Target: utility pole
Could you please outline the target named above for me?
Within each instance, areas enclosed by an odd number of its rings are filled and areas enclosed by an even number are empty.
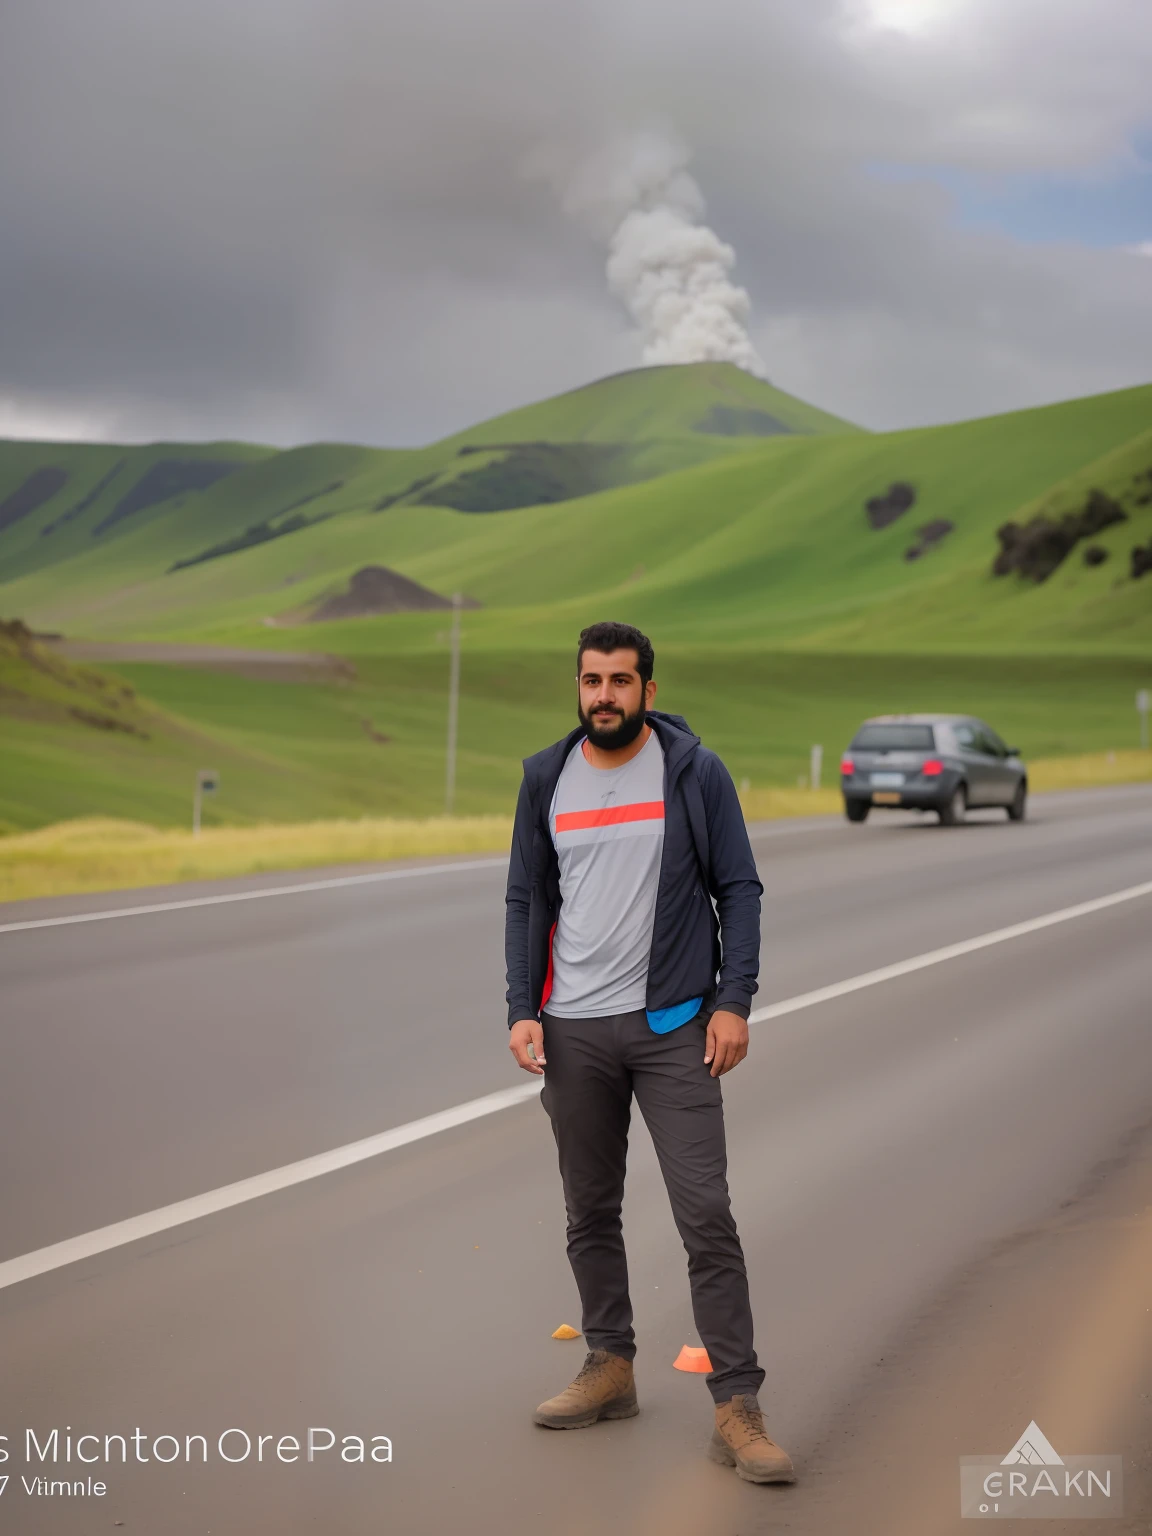
[[[450,637],[450,667],[447,744],[445,814],[452,815],[455,794],[460,672],[460,620],[462,596],[459,592],[452,597],[453,613]]]
[[[1147,750],[1149,745],[1149,730],[1148,723],[1150,703],[1150,695],[1148,689],[1140,689],[1136,697],[1136,706],[1140,719],[1140,744],[1141,750]]]

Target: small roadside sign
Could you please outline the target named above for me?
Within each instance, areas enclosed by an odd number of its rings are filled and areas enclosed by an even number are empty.
[[[216,770],[200,769],[197,774],[194,796],[192,836],[199,836],[201,823],[202,797],[206,794],[215,794],[219,786],[219,775]]]
[[[1140,689],[1136,695],[1136,707],[1140,717],[1140,744],[1142,750],[1147,750],[1149,743],[1149,727],[1148,723],[1151,698],[1149,689]]]
[[[822,771],[823,749],[821,744],[812,744],[810,752],[810,761],[809,784],[813,790],[819,790]]]

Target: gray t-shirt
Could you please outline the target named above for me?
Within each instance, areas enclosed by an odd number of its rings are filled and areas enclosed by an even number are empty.
[[[654,730],[640,752],[620,768],[597,769],[586,760],[581,742],[570,752],[559,779],[550,810],[549,824],[558,859],[562,905],[553,942],[553,986],[544,1009],[557,1017],[600,1017],[644,1008],[664,832],[664,753]]]

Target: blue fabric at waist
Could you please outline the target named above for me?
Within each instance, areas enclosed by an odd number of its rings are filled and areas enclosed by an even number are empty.
[[[695,1018],[700,1011],[703,1000],[701,996],[686,1001],[680,1004],[656,1010],[647,1010],[648,1023],[653,1031],[661,1034],[670,1032]]]

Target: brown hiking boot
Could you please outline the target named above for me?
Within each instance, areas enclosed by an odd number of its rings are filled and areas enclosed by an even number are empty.
[[[724,1465],[733,1466],[741,1478],[754,1483],[793,1482],[795,1478],[793,1464],[787,1453],[770,1439],[765,1430],[762,1412],[755,1394],[735,1395],[731,1400],[715,1405],[716,1425],[708,1450],[709,1458]]]
[[[602,1419],[620,1419],[637,1415],[638,1410],[632,1362],[602,1349],[593,1349],[588,1354],[583,1366],[569,1387],[537,1408],[534,1416],[536,1424],[555,1429],[587,1427]]]

